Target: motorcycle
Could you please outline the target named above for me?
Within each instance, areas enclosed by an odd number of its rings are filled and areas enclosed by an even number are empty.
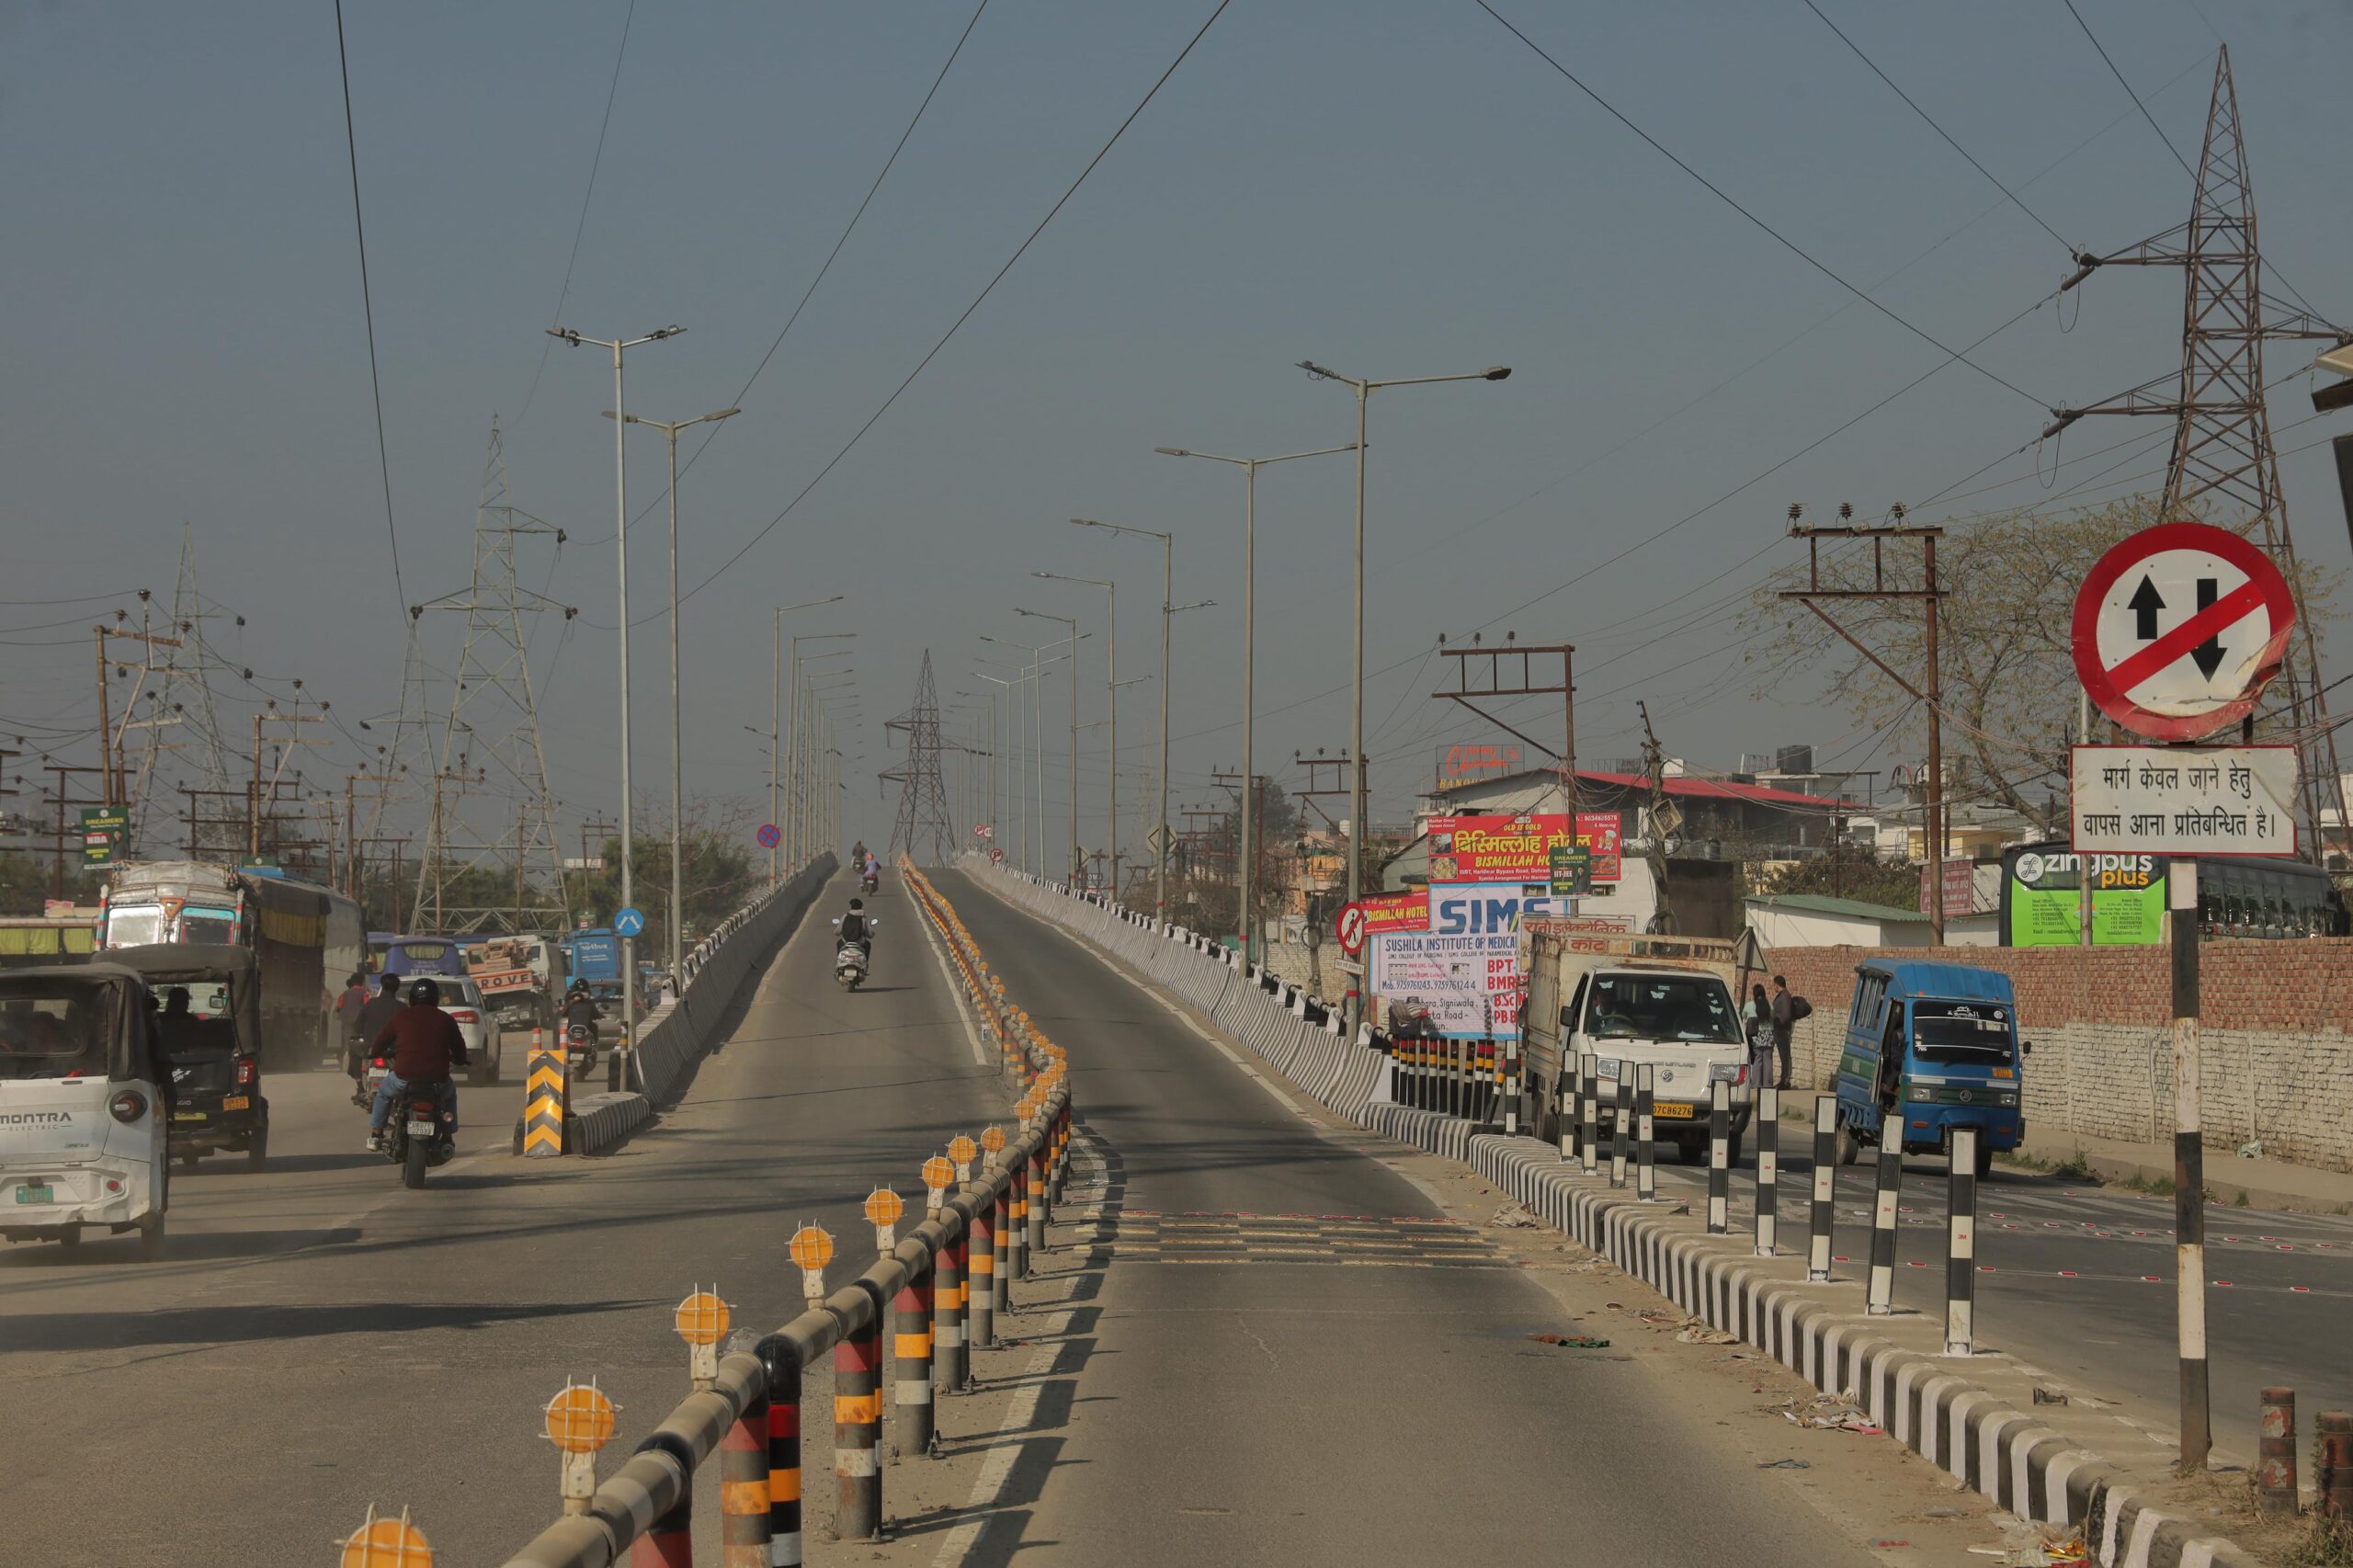
[[[382,1138],[382,1152],[392,1163],[403,1168],[403,1185],[412,1190],[423,1188],[427,1168],[447,1163],[455,1154],[452,1128],[454,1114],[443,1091],[421,1095],[406,1086],[395,1096]]]
[[[593,1070],[596,1061],[596,1049],[598,1040],[598,1032],[593,1023],[576,1022],[567,1026],[565,1032],[566,1051],[571,1072],[575,1074],[584,1074]]]
[[[867,978],[872,931],[879,926],[879,921],[870,916],[867,920],[868,936],[864,938],[847,938],[839,943],[835,962],[835,977],[839,984],[853,992]],[[838,916],[831,922],[837,928],[843,924]]]
[[[862,892],[870,894],[879,891],[879,873],[870,871],[862,875],[860,884]]]

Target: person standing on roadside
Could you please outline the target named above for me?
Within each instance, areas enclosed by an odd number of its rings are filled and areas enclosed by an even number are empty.
[[[1774,989],[1770,1001],[1773,1043],[1778,1055],[1777,1088],[1785,1090],[1790,1087],[1792,1040],[1795,1023],[1811,1015],[1811,1006],[1803,998],[1790,990],[1785,976],[1777,974],[1773,980]]]

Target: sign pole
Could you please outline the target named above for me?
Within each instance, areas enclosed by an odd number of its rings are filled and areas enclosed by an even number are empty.
[[[2179,1366],[2179,1467],[2185,1471],[2203,1471],[2211,1446],[2204,1267],[2200,1021],[2200,935],[2197,861],[2178,857],[2170,863],[2167,875],[2175,1114],[2177,1354]]]

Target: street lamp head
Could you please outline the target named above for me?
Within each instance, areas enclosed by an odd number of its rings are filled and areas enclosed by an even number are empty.
[[[583,340],[581,336],[575,330],[560,328],[546,329],[546,335],[566,341],[570,346],[579,347]]]
[[[1297,367],[1308,371],[1313,378],[1325,380],[1343,381],[1347,379],[1335,372],[1310,360],[1303,359],[1297,362]]]
[[[1483,379],[1489,381],[1499,381],[1508,379],[1512,372],[1508,366],[1494,366],[1483,372]]]
[[[732,408],[709,414],[701,416],[702,422],[715,422],[734,416],[743,411],[739,408]],[[1491,375],[1491,379],[1498,379]],[[1503,374],[1509,374],[1506,370]]]
[[[1180,457],[1188,457],[1194,455],[1189,449],[1166,447],[1154,447],[1154,451],[1158,454]]]
[[[675,324],[656,330],[648,335],[649,340],[659,340],[680,335],[686,330],[683,326]]]

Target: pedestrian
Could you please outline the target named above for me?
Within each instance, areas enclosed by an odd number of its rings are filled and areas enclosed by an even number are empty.
[[[1771,1005],[1763,982],[1753,983],[1751,995],[1743,1003],[1742,1015],[1745,1034],[1750,1048],[1753,1082],[1761,1085],[1768,1070],[1772,1051],[1772,1024]]]
[[[1812,1008],[1806,999],[1790,990],[1785,976],[1776,974],[1773,983],[1775,988],[1770,1000],[1773,1042],[1779,1060],[1777,1088],[1785,1090],[1790,1087],[1792,1039],[1795,1023],[1812,1016]]]

